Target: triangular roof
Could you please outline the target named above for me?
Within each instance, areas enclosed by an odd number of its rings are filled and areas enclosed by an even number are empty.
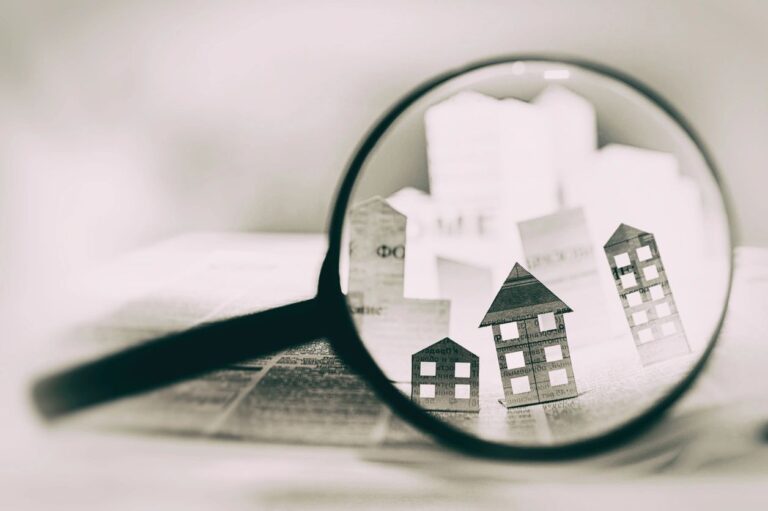
[[[385,212],[391,212],[399,216],[405,217],[405,215],[397,209],[392,206],[388,201],[380,196],[373,196],[354,205],[351,209],[352,211],[375,210]]]
[[[424,352],[432,349],[439,346],[446,345],[458,348],[459,351],[469,355],[473,357],[478,357],[476,355],[458,343],[454,341],[448,337],[442,339],[413,354],[418,355]]]
[[[483,327],[494,324],[504,323],[517,320],[523,317],[531,317],[543,312],[557,312],[561,313],[572,312],[570,308],[550,290],[517,262],[516,262],[509,275],[498,292],[486,314],[479,326]]]
[[[644,235],[649,235],[649,233],[623,223],[621,223],[614,232],[607,242],[605,243],[604,248]]]

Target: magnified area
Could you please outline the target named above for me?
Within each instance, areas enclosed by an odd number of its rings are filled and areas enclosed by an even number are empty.
[[[602,434],[648,409],[684,377],[710,343],[724,309],[730,269],[728,228],[720,192],[702,153],[686,131],[658,104],[620,80],[572,65],[542,62],[518,62],[484,67],[436,86],[409,107],[381,139],[362,170],[346,217],[340,274],[351,312],[363,343],[395,387],[428,412],[483,439],[519,445],[554,445]]]

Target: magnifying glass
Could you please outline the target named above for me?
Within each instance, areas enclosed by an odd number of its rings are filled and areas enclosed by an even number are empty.
[[[328,251],[321,271],[317,296],[310,300],[193,328],[42,378],[33,386],[33,399],[43,416],[52,420],[104,402],[154,389],[227,365],[325,337],[343,361],[360,374],[397,414],[447,446],[480,456],[526,459],[557,459],[595,453],[629,439],[657,420],[693,383],[711,353],[725,313],[731,284],[732,250],[728,213],[712,160],[689,124],[658,94],[621,72],[588,62],[523,55],[483,61],[432,78],[403,97],[376,122],[354,154],[339,187],[330,222]]]

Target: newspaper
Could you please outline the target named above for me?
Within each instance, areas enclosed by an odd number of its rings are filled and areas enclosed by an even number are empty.
[[[79,427],[248,441],[377,447],[434,447],[433,441],[398,419],[377,398],[365,382],[341,363],[322,339],[273,356],[243,362],[173,386],[86,412],[71,422]],[[682,450],[698,443],[697,430],[704,436],[715,434],[706,428],[709,423],[728,424],[739,431],[753,427],[756,435],[766,416],[758,403],[763,401],[767,384],[746,375],[759,374],[768,352],[759,334],[758,318],[767,305],[768,251],[752,249],[739,250],[731,310],[712,363],[695,388],[664,423],[661,433],[646,440],[649,456],[657,448]],[[190,248],[187,258],[174,251],[177,264],[199,269],[187,272],[185,278],[155,288],[147,295],[154,308],[122,307],[121,312],[102,320],[94,331],[92,322],[71,332],[70,340],[82,339],[85,332],[113,346],[133,342],[146,331],[144,320],[154,314],[157,330],[165,313],[157,308],[157,296],[176,296],[176,311],[181,307],[176,288],[189,292],[188,282],[218,283],[228,272],[243,272],[243,282],[250,282],[264,262],[254,268],[248,262],[264,243],[272,244],[278,254],[279,239],[258,240],[258,236],[225,237],[217,241],[218,250],[193,250],[194,240],[188,239],[182,244]],[[517,410],[510,414],[487,414],[478,419],[478,432],[492,439],[497,434],[523,442],[547,442],[569,437],[569,431],[560,431],[560,426],[573,423],[604,425],[621,418],[623,411],[616,407],[593,407],[573,401]],[[316,240],[288,264],[278,257],[270,272],[292,270],[314,281],[323,245]],[[222,303],[199,306],[201,320],[225,317],[238,310],[231,301],[257,302],[247,284],[218,296]],[[630,377],[617,380],[631,383],[624,388],[615,388],[615,380],[609,386],[618,406],[632,407],[641,398]],[[743,440],[733,445],[715,441],[702,452],[726,450],[732,456],[752,456],[747,440]],[[288,285],[269,301],[288,301],[308,296],[307,289]],[[195,295],[186,295],[186,304],[204,303],[218,292],[199,285]],[[142,271],[149,272],[151,257],[163,260],[163,245],[142,255]],[[710,461],[697,452],[679,462],[693,466]],[[115,290],[102,272],[98,279],[111,293]],[[132,271],[118,265],[112,269],[123,275]],[[227,264],[210,264],[224,254]],[[458,416],[447,413],[440,416],[449,421]],[[569,421],[552,419],[567,413]],[[210,246],[215,238],[199,239]],[[128,318],[139,323],[130,328]],[[226,245],[239,244],[237,251]]]
[[[315,291],[318,271],[325,250],[323,236],[202,234],[183,236],[128,256],[94,275],[93,282],[84,283],[85,301],[97,311],[92,319],[84,311],[78,324],[65,331],[60,343],[69,348],[62,352],[70,359],[85,359],[174,330],[311,297]],[[369,445],[382,437],[390,414],[361,379],[346,368],[322,339],[276,355],[246,361],[162,389],[87,411],[72,420],[73,425],[129,431],[248,440],[355,445]],[[120,286],[124,288],[126,300],[120,300]]]

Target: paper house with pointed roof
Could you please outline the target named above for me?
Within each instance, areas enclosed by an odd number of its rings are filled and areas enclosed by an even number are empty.
[[[618,227],[604,246],[605,251],[633,338],[643,365],[651,364],[689,353],[690,349],[672,293],[664,266],[653,234],[622,223]]]
[[[436,411],[452,411],[475,412],[479,411],[479,357],[451,339],[447,337],[412,355],[411,399],[425,409]]]
[[[568,306],[523,267],[516,263],[492,303],[479,327],[491,327],[493,334],[505,398],[505,405],[509,408],[575,397],[578,393],[572,367],[563,314],[573,312]]]

